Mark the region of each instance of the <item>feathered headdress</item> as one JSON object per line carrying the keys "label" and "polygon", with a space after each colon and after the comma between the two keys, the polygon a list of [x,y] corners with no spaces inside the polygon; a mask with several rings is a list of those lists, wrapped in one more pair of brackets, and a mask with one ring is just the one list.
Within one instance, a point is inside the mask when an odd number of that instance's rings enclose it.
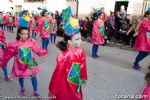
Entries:
{"label": "feathered headdress", "polygon": [[62,17],[64,24],[63,25],[65,32],[67,36],[73,36],[71,35],[75,34],[79,33],[79,28],[80,28],[78,19],[72,17],[72,12],[70,7],[67,8],[62,11]]}
{"label": "feathered headdress", "polygon": [[96,13],[99,14],[103,13],[104,11],[104,7],[100,7],[102,8],[96,8]]}
{"label": "feathered headdress", "polygon": [[30,18],[30,17],[24,14],[28,13],[28,11],[26,10],[23,11],[22,10],[19,14],[20,17],[18,23],[19,21],[19,26],[26,27],[28,27],[29,26]]}
{"label": "feathered headdress", "polygon": [[43,12],[45,12],[49,11],[45,8],[38,7],[38,8],[36,9],[41,10],[40,14],[41,16]]}

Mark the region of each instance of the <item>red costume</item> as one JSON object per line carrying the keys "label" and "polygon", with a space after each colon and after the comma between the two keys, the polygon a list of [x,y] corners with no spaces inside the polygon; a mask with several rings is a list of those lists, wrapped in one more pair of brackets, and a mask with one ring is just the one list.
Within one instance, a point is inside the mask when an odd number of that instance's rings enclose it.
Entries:
{"label": "red costume", "polygon": [[144,90],[142,94],[142,96],[148,96],[146,98],[142,98],[139,100],[150,100],[150,85],[147,85]]}
{"label": "red costume", "polygon": [[134,47],[136,50],[141,51],[150,52],[150,21],[145,19],[143,19],[139,28],[138,34]]}
{"label": "red costume", "polygon": [[56,99],[54,100],[82,100],[82,92],[81,87],[82,83],[84,83],[87,78],[86,64],[86,60],[84,52],[82,49],[76,48],[68,47],[68,49],[59,54],[57,58],[57,65],[53,74],[51,81],[49,85],[49,90],[51,93],[56,95]]}
{"label": "red costume", "polygon": [[13,17],[11,16],[7,16],[7,25],[9,26],[13,26]]}
{"label": "red costume", "polygon": [[91,38],[92,44],[100,45],[104,44],[104,22],[101,20],[98,19],[94,22],[92,34],[92,40]]}
{"label": "red costume", "polygon": [[[33,66],[33,68],[29,68],[29,62],[31,65],[34,60],[35,62],[35,59],[33,53],[33,52],[40,56],[43,56],[47,54],[47,50],[43,50],[37,43],[34,39],[29,39],[25,41],[24,42],[19,40],[17,40],[13,42],[11,42],[5,50],[4,55],[3,61],[2,62],[2,66],[5,67],[6,67],[8,62],[10,59],[10,58],[14,56],[14,62],[12,70],[12,73],[11,73],[13,77],[21,78],[23,77],[27,77],[33,75],[37,73],[41,70],[41,67],[37,65]],[[24,61],[22,60],[26,60],[26,62]]]}

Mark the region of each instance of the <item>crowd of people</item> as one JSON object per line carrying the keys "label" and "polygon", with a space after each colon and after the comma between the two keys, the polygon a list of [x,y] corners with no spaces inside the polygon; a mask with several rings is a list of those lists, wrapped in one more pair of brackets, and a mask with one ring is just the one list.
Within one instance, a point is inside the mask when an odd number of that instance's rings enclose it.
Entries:
{"label": "crowd of people", "polygon": [[[106,36],[105,40],[105,44],[110,44],[110,42],[115,44],[119,43],[126,46],[133,48],[135,42],[139,27],[140,23],[140,18],[137,16],[132,16],[132,18],[128,18],[128,16],[122,17],[125,15],[123,14],[122,13],[118,11],[115,13],[111,11],[110,10],[110,15],[106,17],[103,21],[104,21],[105,29],[105,36]],[[85,20],[82,20],[80,17],[79,22],[80,24],[82,37],[83,37],[88,40],[91,39],[92,35],[92,31],[93,27],[94,19],[91,18],[91,21],[89,17],[86,17]]]}
{"label": "crowd of people", "polygon": [[[63,10],[61,14],[57,12],[55,14],[51,13],[46,9],[41,9],[41,13],[39,14],[32,13],[32,16],[30,16],[29,12],[25,10],[23,11],[17,12],[14,16],[10,13],[5,14],[0,11],[0,54],[1,52],[0,61],[0,66],[4,72],[4,76],[6,81],[10,81],[12,76],[18,78],[20,87],[20,91],[21,95],[26,95],[26,92],[24,84],[24,77],[31,77],[31,80],[33,88],[33,95],[39,97],[40,95],[38,89],[36,74],[40,72],[41,68],[35,58],[33,52],[42,58],[49,52],[48,50],[49,40],[59,48],[62,52],[56,57],[57,62],[56,67],[53,73],[49,86],[49,96],[53,98],[50,99],[63,100],[82,100],[83,96],[82,95],[81,85],[85,84],[87,80],[86,57],[83,49],[80,48],[82,36],[86,39],[90,39],[90,40],[93,45],[91,48],[92,50],[91,56],[95,59],[99,57],[98,52],[98,48],[102,45],[104,45],[112,41],[116,43],[120,43],[124,45],[128,45],[132,47],[139,52],[133,64],[132,68],[139,71],[141,70],[140,61],[149,55],[150,47],[150,9],[147,10],[141,22],[137,16],[133,17],[132,21],[129,20],[125,11],[123,10],[116,12],[117,13],[110,12],[110,16],[107,16],[103,8],[96,9],[94,13],[90,16],[92,18],[86,17],[84,21],[80,18],[78,19],[72,15],[71,7],[67,7],[69,8]],[[14,27],[17,28],[16,40],[8,44],[6,43],[5,34],[5,30],[9,31],[10,33],[14,33]],[[7,69],[7,62],[14,56],[14,64],[12,69],[11,78],[8,74]],[[36,38],[38,35],[42,41],[42,47],[37,44]],[[56,39],[57,35],[62,36],[64,39],[56,43]],[[150,96],[148,92],[143,93]]]}

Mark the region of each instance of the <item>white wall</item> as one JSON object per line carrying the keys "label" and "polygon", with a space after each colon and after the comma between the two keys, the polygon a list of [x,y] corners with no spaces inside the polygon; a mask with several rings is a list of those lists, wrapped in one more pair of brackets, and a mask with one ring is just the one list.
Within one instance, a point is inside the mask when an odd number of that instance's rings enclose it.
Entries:
{"label": "white wall", "polygon": [[[128,14],[137,13],[141,12],[142,6],[142,4],[143,0],[137,0],[139,1],[135,0],[79,0],[79,16],[80,14],[84,15],[89,14],[92,10],[92,8],[96,8],[103,7],[105,8],[105,12],[109,14],[110,11],[114,11],[115,3],[115,1],[129,1],[128,10]],[[0,0],[0,11],[4,10],[5,11],[9,11],[10,9],[10,7],[15,7],[15,5],[22,5],[23,9],[26,9],[30,11],[35,10],[33,11],[38,11],[37,8],[38,7],[40,6],[41,8],[45,7],[49,10],[53,12],[55,12],[57,10],[60,12],[65,8],[69,6],[70,4],[72,7],[73,13],[76,14],[76,4],[75,2],[71,4],[72,3],[68,4],[66,0],[47,0],[47,5],[46,3],[42,4],[44,3],[24,3],[24,0],[12,0],[15,2],[11,3],[10,4],[9,0]],[[136,6],[137,5],[139,6]]]}
{"label": "white wall", "polygon": [[0,0],[0,11],[5,11],[5,12],[10,10],[10,7],[13,6],[12,3],[11,3],[7,0]]}
{"label": "white wall", "polygon": [[104,7],[107,14],[108,13],[110,12],[108,11],[113,11],[114,9],[115,4],[115,0],[79,0],[79,13],[85,14],[89,14],[92,10],[92,8],[97,8]]}

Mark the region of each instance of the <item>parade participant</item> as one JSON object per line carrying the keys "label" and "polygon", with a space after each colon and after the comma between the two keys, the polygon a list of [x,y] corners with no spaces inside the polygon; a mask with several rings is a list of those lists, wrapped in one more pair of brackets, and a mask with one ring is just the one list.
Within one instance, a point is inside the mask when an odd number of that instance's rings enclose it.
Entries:
{"label": "parade participant", "polygon": [[36,26],[36,22],[34,18],[34,15],[33,15],[30,21],[29,28],[32,34],[32,38],[35,39],[36,37],[36,31],[37,27]]}
{"label": "parade participant", "polygon": [[39,33],[40,30],[39,30],[38,26],[39,14],[35,14],[34,18],[36,25],[36,30],[35,28],[36,34]]}
{"label": "parade participant", "polygon": [[13,17],[11,13],[9,12],[7,17],[7,21],[8,31],[12,32],[13,34]]}
{"label": "parade participant", "polygon": [[20,27],[18,25],[19,15],[18,17],[18,13],[17,11],[14,17],[14,24],[16,28]]}
{"label": "parade participant", "polygon": [[51,43],[54,43],[55,45],[56,38],[57,24],[57,20],[56,22],[55,15],[54,14],[50,15],[52,16],[50,23],[50,27],[51,31],[50,33],[51,37],[50,35]]}
{"label": "parade participant", "polygon": [[92,50],[92,57],[94,58],[99,57],[97,54],[99,45],[103,45],[104,43],[104,35],[105,37],[104,28],[104,22],[102,21],[103,13],[101,9],[98,9],[97,12],[98,19],[95,20],[93,26],[92,34],[92,38],[91,41],[93,45]]}
{"label": "parade participant", "polygon": [[15,77],[19,79],[19,82],[21,90],[21,95],[25,95],[26,94],[24,84],[24,78],[31,76],[32,85],[34,90],[34,96],[39,96],[40,94],[38,93],[37,86],[37,80],[36,75],[41,69],[39,65],[38,67],[38,63],[37,63],[33,54],[33,52],[37,54],[38,56],[42,57],[47,54],[47,50],[43,50],[37,43],[34,39],[29,39],[29,32],[28,28],[24,27],[20,27],[18,30],[16,39],[18,39],[15,41],[10,43],[6,49],[4,53],[4,57],[2,63],[2,67],[4,68],[6,67],[9,60],[13,57],[14,57],[14,62],[11,75],[13,77]]}
{"label": "parade participant", "polygon": [[42,45],[43,49],[47,49],[48,48],[50,33],[50,18],[48,16],[49,13],[48,12],[46,9],[42,9],[42,14],[41,12],[42,16],[38,21],[38,25],[40,32],[40,36],[42,39]]}
{"label": "parade participant", "polygon": [[64,28],[66,33],[64,36],[64,38],[62,41],[58,42],[57,47],[62,51],[57,57],[57,64],[51,79],[51,81],[49,85],[49,92],[50,100],[52,99],[57,100],[83,100],[81,85],[85,84],[87,79],[86,60],[85,53],[84,55],[84,50],[80,48],[79,47],[81,43],[81,35],[79,31],[79,27],[78,20],[69,16],[69,21],[68,21],[64,24]]}
{"label": "parade participant", "polygon": [[4,13],[0,12],[0,28],[3,29],[3,14]]}
{"label": "parade participant", "polygon": [[141,65],[140,67],[139,62],[145,58],[145,57],[149,55],[150,49],[150,6],[149,8],[145,13],[143,20],[141,22],[138,33],[134,47],[135,50],[139,51],[139,53],[136,58],[133,66],[133,69],[138,70],[142,69],[141,68]]}
{"label": "parade participant", "polygon": [[[147,84],[146,87],[144,88],[142,95],[144,98],[141,98],[140,100],[150,100],[150,66],[148,68],[149,69],[149,72],[145,75],[145,80]],[[145,97],[144,96],[145,96]]]}
{"label": "parade participant", "polygon": [[5,12],[3,15],[3,29],[5,30],[7,26],[7,14]]}
{"label": "parade participant", "polygon": [[[4,51],[7,46],[6,40],[4,34],[3,30],[0,28],[0,67],[2,67],[2,60],[4,56]],[[3,78],[7,81],[11,80],[12,79],[8,76],[7,67],[3,68],[2,68],[4,73],[4,77],[6,78]]]}

